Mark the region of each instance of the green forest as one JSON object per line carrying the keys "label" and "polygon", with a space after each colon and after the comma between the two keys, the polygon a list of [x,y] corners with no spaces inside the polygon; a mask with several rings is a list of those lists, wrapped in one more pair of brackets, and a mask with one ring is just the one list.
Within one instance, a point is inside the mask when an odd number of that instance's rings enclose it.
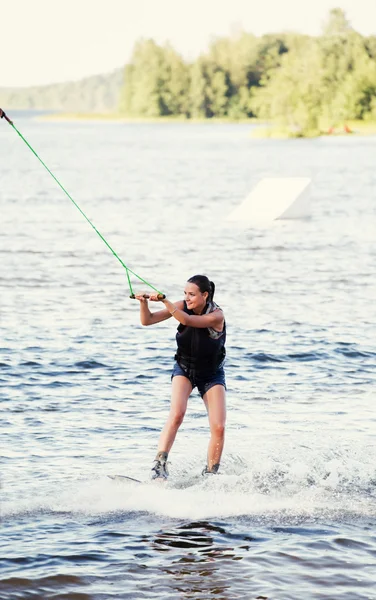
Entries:
{"label": "green forest", "polygon": [[331,131],[338,127],[345,128],[352,122],[367,124],[376,123],[376,35],[365,37],[353,29],[343,10],[336,8],[330,12],[320,35],[314,37],[297,33],[267,34],[259,37],[243,31],[231,36],[214,39],[206,52],[193,61],[187,61],[170,45],[159,45],[151,39],[142,39],[136,43],[130,60],[125,67],[110,74],[87,78],[81,81],[40,87],[19,89],[0,89],[0,105],[9,108],[34,108],[77,113],[98,113],[131,119],[154,119],[159,118],[244,120],[254,118],[268,123],[288,135],[305,136]]}
{"label": "green forest", "polygon": [[330,13],[321,35],[316,37],[293,33],[270,34],[259,37],[243,32],[235,36],[215,39],[206,53],[201,55],[192,63],[188,63],[170,46],[159,46],[152,40],[141,40],[136,44],[130,63],[125,66],[125,80],[120,99],[120,113],[135,117],[183,116],[187,118],[219,118],[242,119],[254,117],[272,122],[296,135],[314,135],[326,128],[332,128],[351,120],[365,120],[376,121],[376,36],[364,37],[354,30],[341,9],[333,9]]}
{"label": "green forest", "polygon": [[88,77],[78,81],[50,84],[50,85],[19,88],[0,88],[0,105],[4,110],[19,109],[33,110],[34,109],[61,112],[61,111],[75,113],[112,112],[118,109],[120,91],[124,83],[124,69],[116,69],[112,73]]}

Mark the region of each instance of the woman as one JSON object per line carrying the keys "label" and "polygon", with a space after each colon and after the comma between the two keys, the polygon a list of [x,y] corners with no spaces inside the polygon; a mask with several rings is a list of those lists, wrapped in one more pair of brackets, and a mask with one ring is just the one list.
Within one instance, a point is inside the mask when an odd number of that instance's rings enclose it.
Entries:
{"label": "woman", "polygon": [[161,433],[155,463],[152,469],[152,479],[168,477],[167,458],[185,414],[189,397],[195,386],[204,400],[208,415],[211,435],[208,449],[207,464],[202,474],[216,474],[219,468],[224,442],[226,411],[225,392],[226,388],[224,369],[226,326],[223,312],[213,300],[215,285],[204,275],[195,275],[187,281],[184,292],[184,300],[173,303],[166,298],[161,300],[156,293],[149,296],[150,300],[163,302],[165,308],[156,312],[149,312],[148,299],[141,295],[135,296],[140,302],[140,314],[141,324],[146,326],[161,322],[172,317],[179,322],[176,335],[177,347],[176,360],[172,375],[172,388],[170,412],[166,423]]}

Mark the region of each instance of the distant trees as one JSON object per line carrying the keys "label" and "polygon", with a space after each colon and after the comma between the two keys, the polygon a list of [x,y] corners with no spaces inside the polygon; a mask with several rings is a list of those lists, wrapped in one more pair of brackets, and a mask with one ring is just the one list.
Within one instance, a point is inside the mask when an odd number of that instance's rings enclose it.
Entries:
{"label": "distant trees", "polygon": [[320,52],[316,40],[302,38],[295,41],[290,50],[282,57],[280,65],[267,70],[262,77],[260,87],[256,90],[253,105],[256,114],[261,118],[272,120],[298,134],[303,131],[307,132],[317,129],[321,111],[321,89],[320,80],[322,76]]}
{"label": "distant trees", "polygon": [[298,135],[318,132],[323,123],[332,126],[350,119],[376,119],[376,35],[365,38],[353,30],[342,9],[336,8],[331,11],[321,36],[315,38],[298,34],[270,34],[259,37],[242,32],[235,36],[221,38],[212,42],[207,53],[201,55],[193,63],[188,63],[170,46],[160,46],[152,40],[141,40],[136,45],[130,62],[126,67],[120,106],[121,112],[129,116],[152,117],[174,115],[195,118],[228,117],[234,119],[246,118],[254,116],[274,121]]}
{"label": "distant trees", "polygon": [[353,29],[343,10],[335,7],[329,14],[321,35],[314,37],[295,33],[269,34],[260,37],[244,32],[214,40],[207,51],[192,62],[186,62],[170,44],[162,46],[150,39],[141,39],[135,45],[131,59],[125,68],[108,75],[89,78],[76,82],[21,89],[0,89],[0,105],[10,108],[34,108],[80,112],[118,112],[127,117],[153,118],[163,116],[182,116],[186,118],[219,118],[242,119],[257,117],[275,123],[292,135],[314,135],[324,128],[332,128],[354,119],[376,120],[376,36],[363,37]]}
{"label": "distant trees", "polygon": [[159,46],[152,40],[141,40],[136,45],[134,49],[131,62],[125,68],[125,81],[120,102],[120,111],[130,116],[156,117],[177,114],[185,114],[188,109],[188,97],[186,91],[189,86],[189,67],[175,50],[170,45],[163,47]]}
{"label": "distant trees", "polygon": [[111,74],[88,77],[79,81],[53,84],[45,86],[40,86],[21,88],[0,88],[0,104],[4,109],[36,109],[71,112],[110,112],[118,109],[120,91],[123,89],[124,79],[123,69],[118,69]]}
{"label": "distant trees", "polygon": [[236,37],[216,39],[211,45],[208,52],[200,56],[192,63],[187,63],[170,45],[160,46],[150,39],[137,41],[130,62],[125,68],[124,84],[120,101],[120,111],[128,116],[151,117],[174,115],[182,115],[188,118],[205,118],[218,117],[247,118],[255,115],[252,105],[253,88],[259,86],[261,78],[266,70],[279,65],[281,56],[288,48],[282,36],[267,35],[260,38],[243,32]]}

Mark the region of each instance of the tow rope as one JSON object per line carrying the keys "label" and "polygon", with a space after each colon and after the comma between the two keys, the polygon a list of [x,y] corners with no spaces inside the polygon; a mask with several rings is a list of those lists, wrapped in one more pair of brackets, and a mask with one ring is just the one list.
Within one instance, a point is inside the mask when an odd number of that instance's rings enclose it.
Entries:
{"label": "tow rope", "polygon": [[[106,245],[112,253],[126,270],[127,278],[130,291],[130,298],[135,298],[131,283],[130,274],[134,275],[138,279],[157,293],[159,299],[165,298],[165,295],[127,266],[95,226],[90,220],[77,203],[63,186],[57,178],[51,171],[33,148],[2,109],[0,107],[0,119],[4,118],[15,131],[44,167],[62,190],[75,206],[101,239]],[[149,297],[148,293],[143,295],[145,298]]]}

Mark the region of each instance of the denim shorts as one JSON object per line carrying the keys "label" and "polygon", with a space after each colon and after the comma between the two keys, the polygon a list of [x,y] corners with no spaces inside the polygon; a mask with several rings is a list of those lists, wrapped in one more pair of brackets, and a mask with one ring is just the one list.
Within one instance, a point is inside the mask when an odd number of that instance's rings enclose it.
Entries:
{"label": "denim shorts", "polygon": [[207,374],[204,373],[200,374],[196,374],[185,371],[176,361],[175,363],[171,377],[171,381],[174,376],[183,376],[189,379],[193,390],[196,386],[202,398],[206,392],[216,385],[222,385],[226,390],[225,374],[223,366],[219,366],[215,372]]}

